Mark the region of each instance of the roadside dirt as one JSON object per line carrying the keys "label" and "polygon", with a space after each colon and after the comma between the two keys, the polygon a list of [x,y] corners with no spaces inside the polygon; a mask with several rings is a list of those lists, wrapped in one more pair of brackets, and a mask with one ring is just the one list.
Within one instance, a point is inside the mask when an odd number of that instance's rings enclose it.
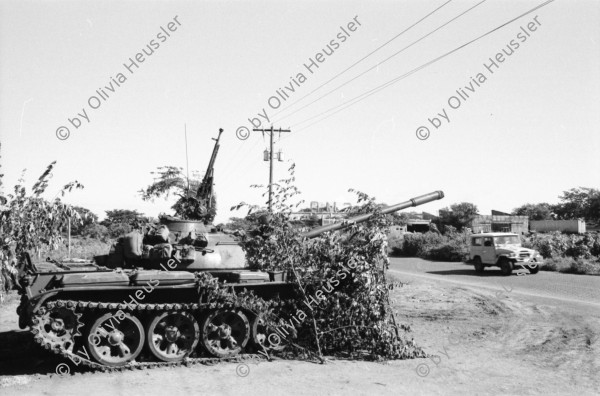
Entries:
{"label": "roadside dirt", "polygon": [[295,361],[279,361],[248,364],[249,372],[244,378],[236,373],[237,364],[169,368],[118,373],[83,372],[60,376],[55,373],[55,367],[62,361],[32,346],[26,332],[18,330],[16,311],[19,296],[11,295],[7,304],[0,309],[0,395],[97,395],[166,394],[280,395],[323,394],[404,394],[535,395],[600,394],[600,341],[600,313],[595,308],[583,307],[579,309],[546,304],[511,295],[509,287],[491,292],[426,280],[415,280],[392,291],[398,322],[412,327],[409,335],[432,356],[428,358],[382,363],[330,360],[324,365]]}

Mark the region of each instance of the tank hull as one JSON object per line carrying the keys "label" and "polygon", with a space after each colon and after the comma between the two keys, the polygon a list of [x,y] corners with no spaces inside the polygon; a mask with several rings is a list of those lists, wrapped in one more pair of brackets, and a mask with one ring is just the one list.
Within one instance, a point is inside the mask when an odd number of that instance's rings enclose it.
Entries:
{"label": "tank hull", "polygon": [[[107,270],[89,268],[83,271],[35,271],[25,278],[22,300],[18,310],[20,328],[30,327],[36,342],[46,349],[89,367],[98,369],[119,369],[149,365],[162,365],[186,362],[202,362],[206,360],[244,358],[264,349],[259,342],[265,330],[259,327],[260,312],[215,300],[214,295],[201,280],[198,272],[154,270]],[[266,300],[293,298],[293,285],[283,282],[270,281],[268,275],[257,271],[215,271],[213,275],[235,293],[250,292]],[[232,279],[240,279],[242,282],[226,282]],[[215,348],[214,342],[224,345]],[[186,345],[187,340],[195,341]]]}

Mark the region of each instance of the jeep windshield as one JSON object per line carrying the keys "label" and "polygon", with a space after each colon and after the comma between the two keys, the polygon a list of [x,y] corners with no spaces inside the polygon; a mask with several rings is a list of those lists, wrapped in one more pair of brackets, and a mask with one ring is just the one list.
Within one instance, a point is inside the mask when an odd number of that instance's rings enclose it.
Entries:
{"label": "jeep windshield", "polygon": [[494,238],[494,241],[496,245],[508,245],[506,244],[515,245],[519,245],[520,247],[520,240],[519,236],[515,235],[510,235],[508,236],[499,236]]}

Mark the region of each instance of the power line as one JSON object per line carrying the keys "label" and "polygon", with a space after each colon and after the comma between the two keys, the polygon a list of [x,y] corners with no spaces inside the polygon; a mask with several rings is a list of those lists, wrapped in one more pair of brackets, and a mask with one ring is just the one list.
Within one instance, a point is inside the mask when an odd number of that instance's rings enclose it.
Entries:
{"label": "power line", "polygon": [[276,116],[281,113],[294,106],[301,101],[340,76],[348,71],[361,62],[405,33],[439,10],[453,0],[449,0],[437,8],[395,36],[348,67],[330,79],[300,98],[295,102],[277,112],[272,115]]}
{"label": "power line", "polygon": [[[387,45],[397,38],[408,31],[439,10],[452,1],[453,0],[448,0],[443,4],[395,36],[348,67],[315,89],[299,99],[299,100],[293,103],[289,106],[274,114],[275,115],[279,114],[284,111],[294,106],[299,102],[335,79],[348,71],[368,57]],[[241,162],[242,158],[238,156],[236,166],[234,166],[230,163],[225,172],[227,178],[240,162]],[[236,157],[241,148],[241,145],[236,152],[236,155],[233,156]],[[252,151],[252,149],[247,151],[243,158],[247,157],[247,153]],[[252,148],[256,146],[257,142],[256,141]]]}
{"label": "power line", "polygon": [[237,169],[239,169],[239,165],[245,160],[249,158],[249,153],[253,152],[253,149],[258,145],[259,141],[257,139],[251,147],[246,149],[243,155],[237,156],[238,152],[245,146],[240,145],[237,150],[235,155],[233,157],[237,160],[229,162],[227,167],[224,170],[224,175],[222,178],[223,182],[227,184],[229,181],[232,174],[238,173]]}
{"label": "power line", "polygon": [[[227,182],[230,175],[237,167],[237,166],[233,167],[233,161],[229,161],[226,165],[222,170],[222,181]],[[238,160],[238,164],[240,160],[241,161],[242,157],[238,155],[241,150],[243,146],[240,144],[235,152],[232,156],[234,158]],[[248,152],[246,152],[247,156]]]}
{"label": "power line", "polygon": [[338,109],[338,110],[317,121],[297,130],[296,132],[306,129],[311,126],[326,119],[343,110],[353,105],[407,77],[436,62],[485,37],[502,28],[527,15],[553,2],[555,0],[548,0],[543,3],[493,29],[466,43],[430,61],[412,70],[381,85],[351,99],[339,105],[333,107],[327,110],[294,125],[301,124],[323,115],[331,111]]}
{"label": "power line", "polygon": [[280,121],[315,103],[320,100],[350,83],[361,77],[372,70],[377,68],[384,63],[403,52],[411,47],[449,24],[472,10],[483,3],[488,0],[483,0],[478,3],[443,24],[437,28],[418,39],[390,56],[382,61],[373,66],[349,80],[314,100],[290,113],[277,120]]}

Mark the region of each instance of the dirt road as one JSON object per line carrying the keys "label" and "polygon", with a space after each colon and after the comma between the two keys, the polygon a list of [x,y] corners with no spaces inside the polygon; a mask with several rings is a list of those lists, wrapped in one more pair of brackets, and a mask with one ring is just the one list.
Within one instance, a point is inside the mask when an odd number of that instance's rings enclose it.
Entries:
{"label": "dirt road", "polygon": [[[470,267],[453,268],[456,264],[427,262],[409,259],[393,259],[391,274],[395,280],[410,283],[392,290],[400,323],[410,325],[412,337],[431,354],[430,358],[380,363],[331,360],[322,365],[298,361],[275,361],[248,365],[249,371],[243,371],[235,364],[186,367],[117,373],[79,373],[62,376],[53,374],[59,361],[37,350],[27,350],[27,337],[17,329],[15,309],[18,300],[13,295],[11,302],[0,310],[0,395],[135,395],[139,394],[158,395],[222,394],[227,395],[379,394],[442,395],[570,395],[594,395],[600,393],[600,313],[593,289],[577,290],[578,285],[597,282],[600,277],[577,276],[582,282],[569,280],[568,275],[540,273],[534,276],[496,277],[492,274],[480,277],[456,271],[473,271]],[[546,278],[557,284],[556,292],[552,290]],[[561,282],[571,282],[570,288]]]}

